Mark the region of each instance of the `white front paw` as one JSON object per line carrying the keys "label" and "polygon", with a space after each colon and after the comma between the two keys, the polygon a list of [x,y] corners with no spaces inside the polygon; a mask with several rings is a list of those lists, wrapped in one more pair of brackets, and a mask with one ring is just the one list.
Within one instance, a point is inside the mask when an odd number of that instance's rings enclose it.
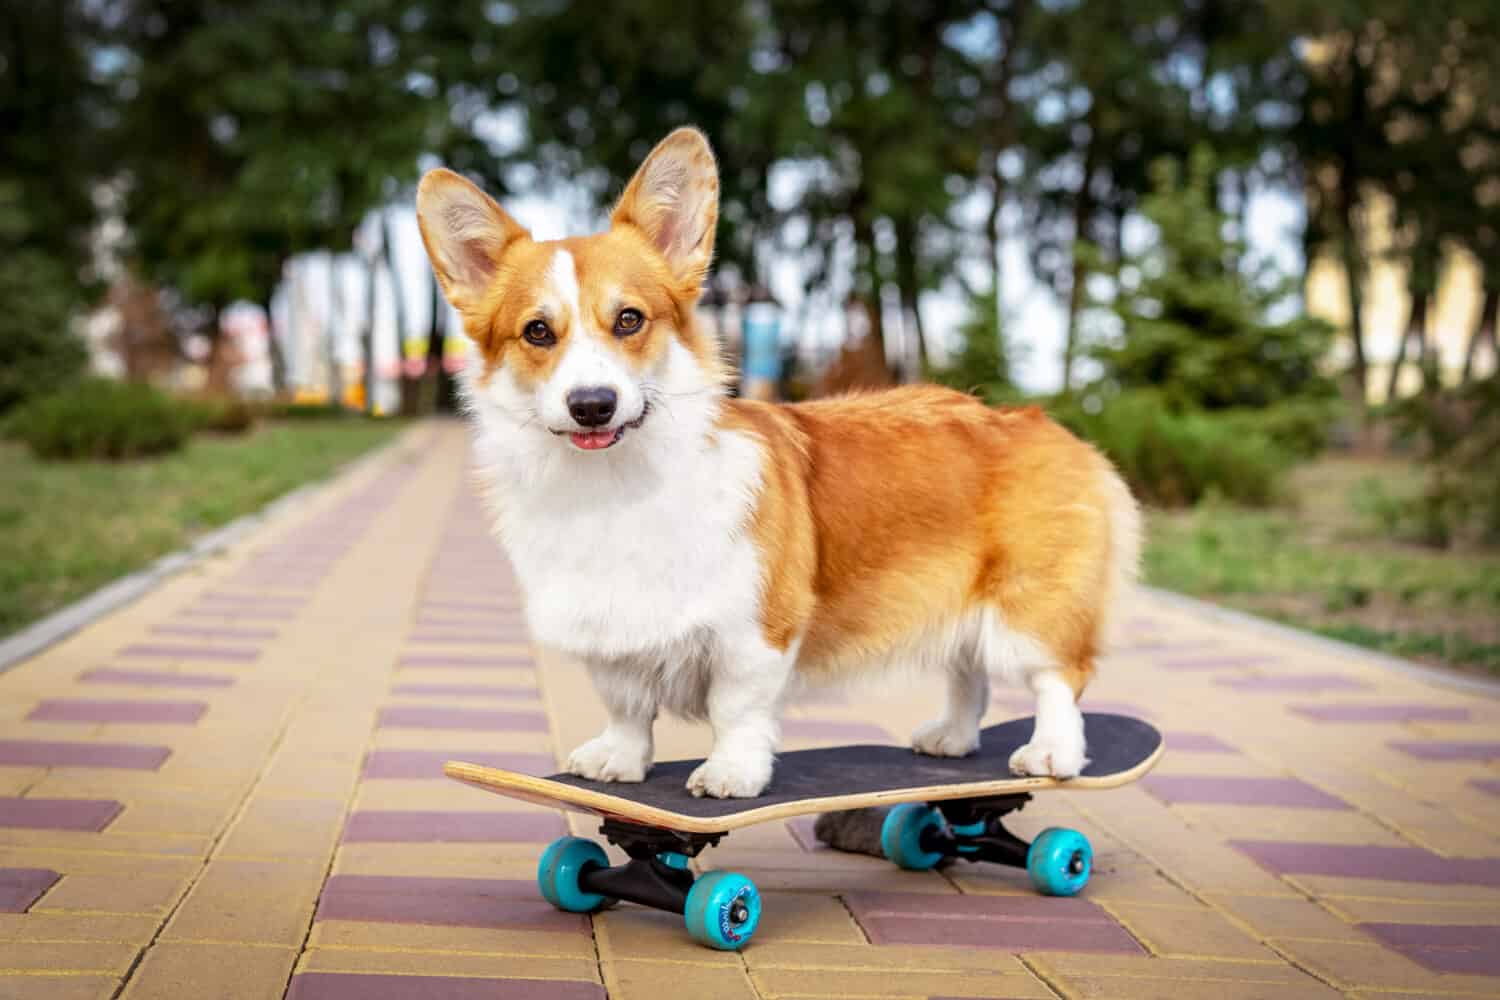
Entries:
{"label": "white front paw", "polygon": [[770,757],[743,758],[736,760],[711,755],[689,777],[686,787],[695,797],[732,798],[745,798],[757,796],[767,787],[771,778],[772,762]]}
{"label": "white front paw", "polygon": [[913,735],[912,746],[918,753],[941,757],[963,757],[975,752],[979,747],[980,741],[978,725],[967,726],[940,719],[923,724]]}
{"label": "white front paw", "polygon": [[651,763],[651,750],[649,746],[645,747],[623,745],[601,735],[583,744],[573,751],[567,760],[565,768],[568,773],[603,782],[638,782],[643,781]]}
{"label": "white front paw", "polygon": [[1015,751],[1008,762],[1011,773],[1022,776],[1047,776],[1063,779],[1076,777],[1088,763],[1082,740],[1034,740]]}

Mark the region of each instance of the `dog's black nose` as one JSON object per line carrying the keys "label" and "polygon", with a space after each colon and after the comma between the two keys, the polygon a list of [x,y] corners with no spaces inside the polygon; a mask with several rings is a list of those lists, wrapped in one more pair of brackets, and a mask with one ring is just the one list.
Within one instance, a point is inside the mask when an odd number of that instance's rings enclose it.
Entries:
{"label": "dog's black nose", "polygon": [[606,425],[611,421],[617,407],[617,392],[611,387],[589,387],[571,390],[567,395],[566,400],[571,416],[581,427],[596,427]]}

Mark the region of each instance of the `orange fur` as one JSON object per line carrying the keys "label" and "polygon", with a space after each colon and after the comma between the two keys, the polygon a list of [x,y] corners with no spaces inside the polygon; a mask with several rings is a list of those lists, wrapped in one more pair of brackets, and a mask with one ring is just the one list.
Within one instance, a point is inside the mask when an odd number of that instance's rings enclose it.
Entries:
{"label": "orange fur", "polygon": [[766,559],[762,626],[766,641],[783,649],[794,636],[805,636],[799,659],[808,671],[835,674],[893,650],[922,630],[988,604],[1008,626],[1036,638],[1052,653],[1076,696],[1089,681],[1112,576],[1110,467],[1100,456],[1034,408],[992,410],[967,395],[925,385],[783,407],[739,400],[727,404],[723,424],[757,434],[765,452],[764,480],[752,527]]}

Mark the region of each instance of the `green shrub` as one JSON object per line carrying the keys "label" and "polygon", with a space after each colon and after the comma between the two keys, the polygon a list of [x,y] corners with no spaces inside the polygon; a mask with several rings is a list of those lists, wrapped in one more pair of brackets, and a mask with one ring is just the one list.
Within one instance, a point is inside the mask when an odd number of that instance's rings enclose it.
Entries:
{"label": "green shrub", "polygon": [[180,401],[190,415],[196,430],[227,434],[235,434],[247,432],[253,427],[257,417],[257,409],[243,399],[215,398],[184,399]]}
{"label": "green shrub", "polygon": [[1325,398],[1303,398],[1283,401],[1264,408],[1237,408],[1218,411],[1213,415],[1241,432],[1262,434],[1270,439],[1274,444],[1299,458],[1311,458],[1321,454],[1349,422],[1345,406],[1340,400]]}
{"label": "green shrub", "polygon": [[265,412],[267,416],[274,419],[326,419],[341,418],[352,415],[352,412],[340,406],[324,402],[313,403],[307,402],[277,401],[266,405]]}
{"label": "green shrub", "polygon": [[89,356],[82,340],[70,329],[70,319],[76,305],[65,277],[57,273],[56,263],[32,250],[7,255],[0,272],[0,360],[0,414],[26,401],[54,391],[82,375]]}
{"label": "green shrub", "polygon": [[187,407],[150,386],[88,377],[57,393],[28,402],[18,409],[6,425],[8,434],[26,443],[37,457],[52,459],[122,459],[170,452],[182,446],[193,429],[193,415]]}
{"label": "green shrub", "polygon": [[1245,426],[1242,420],[1201,412],[1173,413],[1154,392],[1125,393],[1104,402],[1093,396],[1052,406],[1055,418],[1094,444],[1114,462],[1139,499],[1158,506],[1187,506],[1211,496],[1249,505],[1266,506],[1280,497],[1282,477],[1293,462],[1293,455],[1262,432]]}

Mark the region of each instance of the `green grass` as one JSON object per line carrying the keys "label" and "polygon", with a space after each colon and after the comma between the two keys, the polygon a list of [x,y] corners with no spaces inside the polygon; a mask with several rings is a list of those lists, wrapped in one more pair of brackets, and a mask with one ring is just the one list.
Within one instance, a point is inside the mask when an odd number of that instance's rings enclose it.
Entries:
{"label": "green grass", "polygon": [[1152,512],[1145,562],[1147,580],[1154,585],[1211,600],[1357,644],[1424,661],[1500,675],[1500,551],[1444,551],[1402,543],[1358,500],[1374,482],[1395,496],[1416,488],[1416,471],[1406,464],[1333,458],[1316,462],[1298,471],[1293,484],[1297,504],[1293,508],[1253,511],[1210,503],[1185,513]]}
{"label": "green grass", "polygon": [[40,462],[17,443],[0,441],[0,635],[8,634],[105,584],[187,544],[195,536],[259,508],[289,490],[332,471],[336,466],[393,437],[400,425],[352,420],[346,422],[267,426],[242,437],[198,436],[179,452],[158,458],[125,462]]}

